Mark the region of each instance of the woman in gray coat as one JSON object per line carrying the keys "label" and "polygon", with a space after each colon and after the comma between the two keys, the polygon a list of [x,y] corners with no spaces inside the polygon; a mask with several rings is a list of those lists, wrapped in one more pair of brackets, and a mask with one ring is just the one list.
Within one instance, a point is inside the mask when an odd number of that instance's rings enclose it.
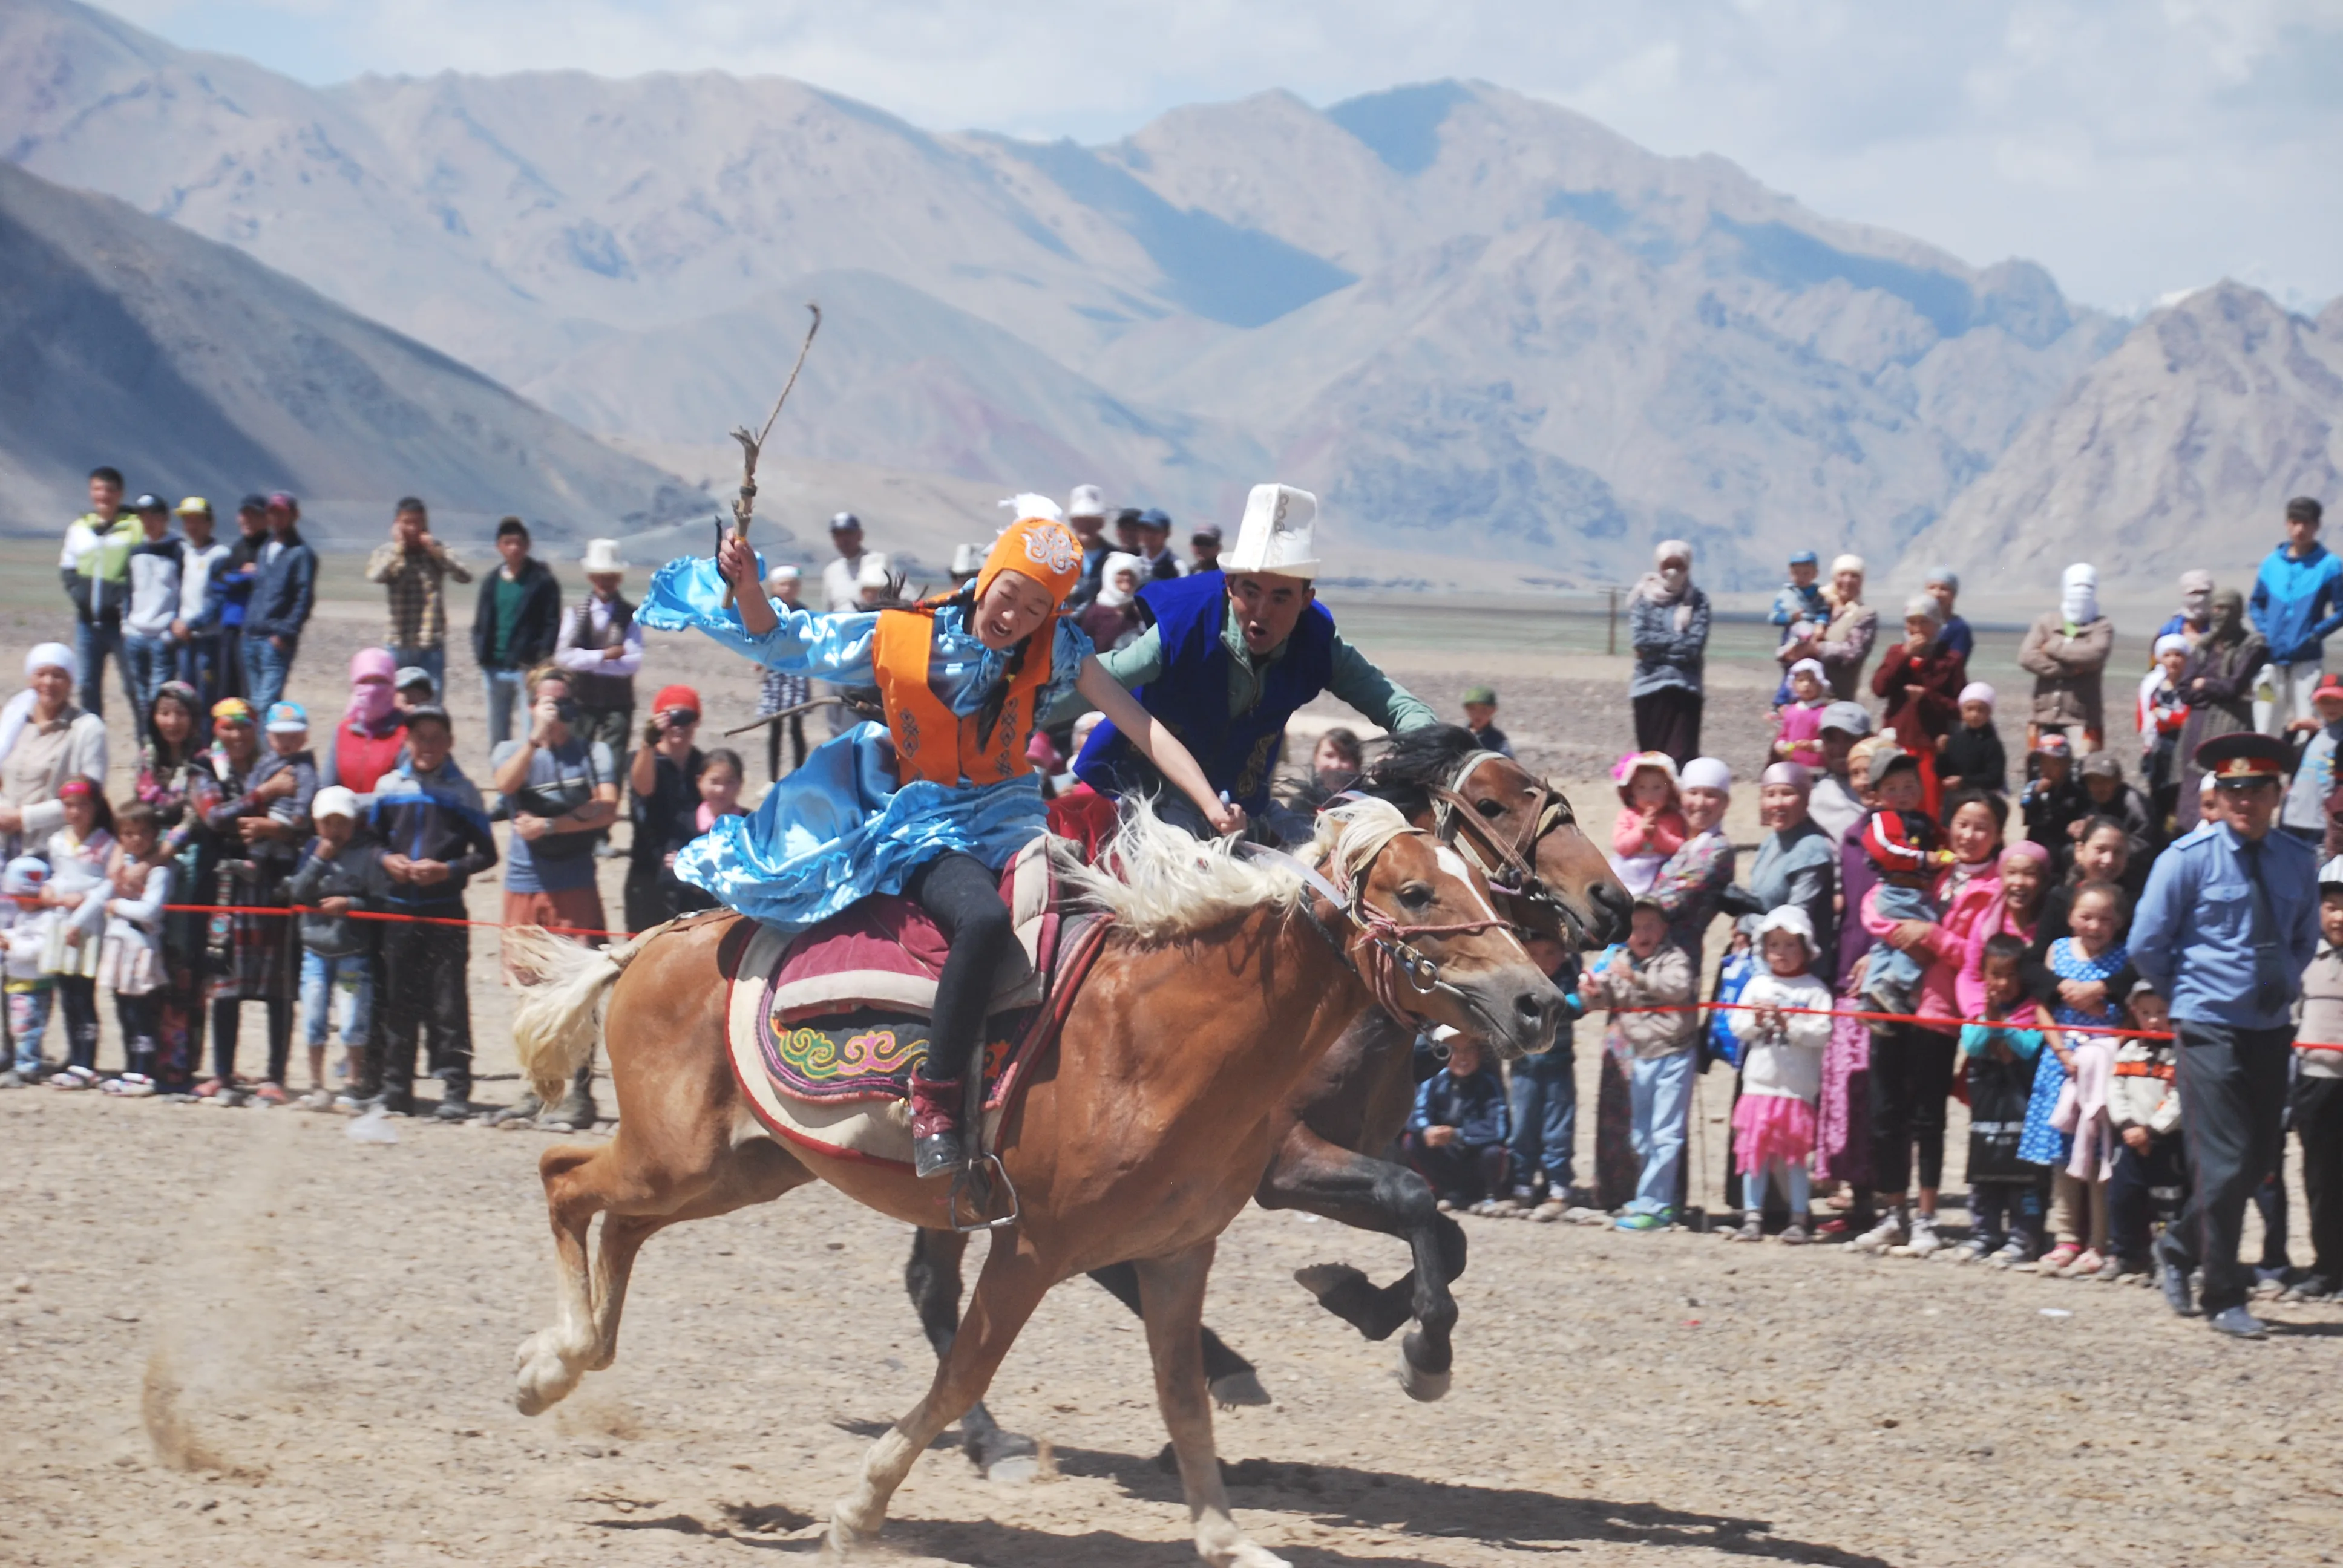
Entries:
{"label": "woman in gray coat", "polygon": [[1681,540],[1666,540],[1655,549],[1655,569],[1635,584],[1630,608],[1630,637],[1636,660],[1629,689],[1638,750],[1664,752],[1681,767],[1700,753],[1704,656],[1712,618],[1706,594],[1691,582],[1692,545]]}

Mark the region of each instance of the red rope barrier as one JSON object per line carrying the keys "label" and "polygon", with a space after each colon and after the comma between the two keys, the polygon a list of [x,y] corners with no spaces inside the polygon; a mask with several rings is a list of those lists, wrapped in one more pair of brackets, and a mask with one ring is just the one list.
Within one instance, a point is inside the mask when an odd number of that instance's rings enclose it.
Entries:
{"label": "red rope barrier", "polygon": [[[1775,1010],[1788,1015],[1846,1018],[1861,1021],[1926,1023],[1944,1028],[1973,1024],[1992,1029],[2052,1028],[2064,1032],[2159,1040],[2175,1040],[2175,1032],[2134,1030],[2107,1026],[2056,1024],[2042,1025],[1982,1019],[1968,1020],[1875,1012],[1847,1009],[1826,1010],[1765,1006],[1751,1003],[1710,1001],[1706,1002],[1604,1009],[1613,1014]],[[2343,1050],[2343,1045],[2295,1041],[2297,1050]]]}
{"label": "red rope barrier", "polygon": [[[366,920],[500,930],[531,922],[506,922],[441,917],[427,917],[391,912],[347,910],[339,918]],[[166,904],[162,907],[167,912],[219,913],[278,917],[326,913],[314,906],[226,906],[204,904]],[[628,940],[637,933],[549,925],[538,928],[558,934]]]}

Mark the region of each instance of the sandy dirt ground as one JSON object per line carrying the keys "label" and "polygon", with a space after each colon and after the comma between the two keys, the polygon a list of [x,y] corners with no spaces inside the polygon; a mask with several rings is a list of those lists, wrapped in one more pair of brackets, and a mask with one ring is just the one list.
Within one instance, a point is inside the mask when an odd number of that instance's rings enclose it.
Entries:
{"label": "sandy dirt ground", "polygon": [[[367,1563],[690,1564],[804,1557],[871,1437],[923,1389],[931,1362],[900,1285],[907,1232],[820,1190],[657,1239],[638,1271],[619,1362],[546,1417],[525,1421],[509,1404],[512,1348],[551,1312],[550,1253],[535,1162],[549,1135],[406,1122],[395,1147],[351,1143],[338,1118],[33,1092],[0,1095],[0,1137],[13,1191],[0,1225],[0,1561],[30,1564]],[[1394,1346],[1363,1342],[1292,1283],[1299,1265],[1347,1259],[1388,1280],[1403,1267],[1399,1245],[1299,1216],[1247,1211],[1224,1239],[1208,1317],[1259,1365],[1275,1404],[1219,1421],[1240,1522],[1295,1563],[1710,1563],[1757,1557],[1823,1564],[2326,1563],[2343,1551],[2343,1412],[2335,1401],[2343,1310],[2278,1307],[2271,1342],[2234,1346],[2167,1315],[2153,1292],[1716,1239],[1471,1220],[1455,1393],[1438,1406],[1409,1404],[1388,1374]],[[955,1451],[930,1453],[897,1499],[889,1560],[1064,1568],[1194,1562],[1136,1322],[1101,1291],[1074,1281],[1048,1299],[994,1385],[995,1413],[1050,1445],[1054,1474],[1021,1487],[984,1482]],[[1627,744],[1623,660],[1427,654],[1437,629],[1390,638],[1394,672],[1445,709],[1473,668],[1498,678],[1519,749],[1559,779],[1589,779]],[[338,709],[337,672],[378,621],[347,587],[317,622],[294,687],[322,716]],[[755,672],[698,645],[661,640],[652,678],[698,680],[719,724],[749,715]],[[487,1102],[516,1092],[492,931],[475,933],[472,985]],[[1765,739],[1758,678],[1727,670],[1712,706],[1713,744],[1746,774]],[[1725,1083],[1705,1084],[1694,1155],[1701,1190],[1720,1205]],[[0,609],[0,638],[51,634],[55,619],[26,604]],[[477,683],[456,682],[458,726],[478,726]],[[1732,836],[1755,843],[1754,799],[1739,799]],[[1591,1090],[1594,1029],[1581,1028],[1578,1072]],[[1608,800],[1579,788],[1591,826],[1608,828]],[[126,783],[127,729],[116,713],[117,798]],[[500,888],[475,887],[475,913],[492,914]]]}

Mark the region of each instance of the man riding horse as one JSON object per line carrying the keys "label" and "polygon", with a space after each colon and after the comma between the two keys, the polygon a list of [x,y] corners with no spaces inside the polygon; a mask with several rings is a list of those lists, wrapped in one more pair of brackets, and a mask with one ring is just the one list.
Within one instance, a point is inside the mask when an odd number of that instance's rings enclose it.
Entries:
{"label": "man riding horse", "polygon": [[[1137,596],[1154,623],[1133,644],[1099,657],[1100,665],[1196,759],[1212,788],[1281,843],[1307,841],[1312,823],[1270,800],[1270,786],[1287,724],[1294,711],[1327,690],[1385,729],[1397,734],[1434,725],[1437,716],[1344,640],[1313,590],[1319,562],[1312,557],[1317,499],[1308,492],[1275,483],[1252,488],[1236,543],[1214,570],[1150,584]],[[1168,795],[1164,781],[1111,712],[1084,746],[1073,770],[1101,795]],[[1054,704],[1044,723],[1063,722],[1092,706],[1086,689]],[[1200,831],[1208,821],[1178,800],[1158,799],[1164,819]]]}

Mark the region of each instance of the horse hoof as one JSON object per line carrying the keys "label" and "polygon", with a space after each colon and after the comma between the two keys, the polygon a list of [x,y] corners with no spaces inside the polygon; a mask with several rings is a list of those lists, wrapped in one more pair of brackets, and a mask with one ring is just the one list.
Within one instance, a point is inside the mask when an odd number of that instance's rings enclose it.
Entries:
{"label": "horse hoof", "polygon": [[1290,1562],[1249,1540],[1243,1540],[1232,1547],[1218,1550],[1200,1549],[1200,1555],[1215,1568],[1292,1568]]}
{"label": "horse hoof", "polygon": [[1040,1469],[1037,1445],[1029,1437],[1000,1431],[984,1442],[967,1445],[968,1457],[986,1480],[1009,1484],[1023,1484],[1035,1479]]}
{"label": "horse hoof", "polygon": [[862,1549],[875,1539],[876,1532],[860,1532],[846,1523],[844,1516],[850,1505],[844,1499],[833,1506],[833,1516],[822,1539],[821,1561],[835,1562],[859,1558]]}
{"label": "horse hoof", "polygon": [[1453,1383],[1453,1369],[1429,1372],[1409,1360],[1403,1344],[1394,1372],[1403,1389],[1410,1398],[1421,1402],[1437,1402],[1447,1394]]}
{"label": "horse hoof", "polygon": [[1031,1483],[1039,1475],[1040,1464],[1038,1454],[1022,1453],[1007,1455],[984,1467],[983,1473],[987,1482],[1005,1485],[1021,1485]]}
{"label": "horse hoof", "polygon": [[525,1416],[535,1416],[562,1400],[575,1386],[578,1376],[547,1342],[544,1333],[531,1335],[521,1342],[516,1355],[516,1379],[513,1399],[516,1409]]}
{"label": "horse hoof", "polygon": [[1252,1370],[1224,1375],[1210,1382],[1210,1393],[1220,1408],[1225,1411],[1243,1406],[1260,1407],[1271,1404],[1271,1398]]}
{"label": "horse hoof", "polygon": [[1294,1280],[1322,1302],[1337,1291],[1367,1282],[1366,1276],[1361,1270],[1344,1263],[1320,1263],[1302,1267],[1294,1271]]}

